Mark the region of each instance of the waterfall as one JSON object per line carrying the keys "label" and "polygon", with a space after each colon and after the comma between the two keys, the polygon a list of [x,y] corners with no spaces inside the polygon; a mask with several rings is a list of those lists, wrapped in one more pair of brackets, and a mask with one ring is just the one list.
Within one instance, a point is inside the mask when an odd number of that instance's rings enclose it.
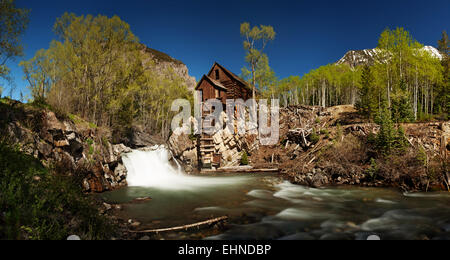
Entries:
{"label": "waterfall", "polygon": [[191,176],[184,174],[180,165],[176,160],[177,168],[173,167],[169,162],[169,157],[173,157],[170,152],[165,146],[155,146],[148,150],[134,150],[130,153],[124,155],[122,159],[125,167],[127,168],[128,174],[127,178],[128,186],[135,187],[148,187],[169,190],[190,190],[200,188],[209,188],[213,186],[224,185],[230,185],[243,182],[244,178],[235,177],[231,178],[227,177],[207,177]]}

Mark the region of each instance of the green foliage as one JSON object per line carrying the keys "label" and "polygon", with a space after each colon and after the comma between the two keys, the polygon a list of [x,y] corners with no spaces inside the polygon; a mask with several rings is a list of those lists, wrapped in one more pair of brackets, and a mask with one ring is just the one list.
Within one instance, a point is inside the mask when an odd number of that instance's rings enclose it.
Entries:
{"label": "green foliage", "polygon": [[119,140],[127,135],[134,124],[137,123],[152,131],[162,131],[167,136],[174,113],[170,110],[171,102],[178,98],[186,98],[192,100],[192,96],[182,79],[170,68],[164,71],[158,69],[152,55],[156,55],[155,60],[174,60],[164,54],[148,48],[140,44],[138,39],[132,32],[129,25],[116,16],[110,17],[99,15],[95,17],[91,15],[81,16],[66,13],[58,19],[53,27],[58,39],[50,43],[50,49],[38,51],[32,59],[21,63],[26,79],[29,83],[34,100],[40,98],[46,100],[52,107],[68,114],[78,115],[86,121],[91,122],[90,127],[105,126],[112,128],[115,139]]}
{"label": "green foliage", "polygon": [[41,49],[37,51],[34,57],[28,61],[22,61],[19,65],[23,68],[24,74],[24,79],[26,79],[29,85],[28,88],[30,89],[32,96],[35,100],[45,100],[45,99],[49,92],[51,87],[51,71],[52,69],[51,60],[47,58],[51,55],[49,51]]}
{"label": "green foliage", "polygon": [[[261,76],[262,80],[254,79],[260,89],[264,98],[279,98],[281,106],[303,104],[324,107],[347,104],[355,104],[361,114],[372,120],[376,118],[380,108],[386,105],[392,112],[393,121],[397,123],[413,121],[420,117],[427,118],[433,114],[441,114],[440,118],[447,119],[450,106],[450,89],[448,53],[448,37],[445,32],[439,42],[439,48],[444,55],[444,60],[440,62],[428,52],[423,50],[423,45],[413,39],[409,32],[402,28],[397,28],[393,30],[387,29],[380,34],[377,48],[374,52],[373,61],[369,62],[368,66],[358,66],[354,67],[347,64],[329,64],[310,71],[301,78],[290,77],[278,80],[272,69],[268,66],[268,62],[261,58],[261,65],[255,67],[255,79]],[[252,75],[251,70],[243,68],[243,75],[248,78]]]}
{"label": "green foliage", "polygon": [[90,138],[89,137],[86,141],[86,142],[88,145],[88,153],[89,155],[93,155],[95,150],[94,143],[94,141]]}
{"label": "green foliage", "polygon": [[76,234],[85,239],[104,239],[109,237],[115,229],[105,217],[100,216],[97,208],[90,199],[83,194],[77,180],[72,177],[54,175],[42,166],[38,160],[0,143],[0,212],[0,239],[10,239],[61,240],[72,234]]}
{"label": "green foliage", "polygon": [[417,160],[420,161],[423,166],[426,166],[427,162],[427,156],[426,152],[423,147],[420,146],[417,152]]}
{"label": "green foliage", "polygon": [[321,137],[317,134],[315,129],[313,129],[313,131],[308,137],[308,139],[311,143],[316,144],[318,141],[319,143],[320,138]]}
{"label": "green foliage", "polygon": [[395,134],[394,125],[391,116],[391,112],[386,108],[384,108],[380,113],[376,120],[376,124],[380,125],[380,130],[376,138],[376,145],[378,150],[382,152],[387,154],[391,152],[393,150],[394,146]]}
{"label": "green foliage", "polygon": [[268,42],[269,42],[275,39],[276,34],[272,26],[267,26],[263,25],[259,26],[255,26],[251,28],[249,23],[245,22],[240,25],[240,31],[241,35],[244,39],[243,46],[246,52],[245,60],[248,64],[250,69],[247,70],[251,72],[251,75],[254,95],[256,90],[255,89],[257,82],[256,83],[257,78],[256,71],[261,61],[262,61],[263,65],[262,70],[260,66],[259,71],[270,72],[270,67],[269,69],[265,68],[266,64],[268,67],[268,61],[267,57],[263,52]]}
{"label": "green foliage", "polygon": [[375,82],[375,79],[370,66],[367,65],[363,67],[361,76],[359,94],[360,98],[358,102],[356,103],[356,107],[360,114],[364,115],[368,118],[373,118],[378,106],[378,100],[376,90],[374,86]]}
{"label": "green foliage", "polygon": [[391,109],[393,121],[396,123],[403,123],[413,121],[414,117],[411,104],[409,100],[409,94],[406,87],[406,82],[403,80],[401,80],[398,87],[395,92],[392,93],[391,100]]}
{"label": "green foliage", "polygon": [[329,133],[328,129],[321,129],[320,132],[321,135],[329,135]]}
{"label": "green foliage", "polygon": [[69,113],[68,116],[71,121],[76,124],[79,124],[83,121],[79,119],[76,115],[72,114]]}
{"label": "green foliage", "polygon": [[368,177],[371,181],[376,180],[379,170],[379,168],[375,159],[373,158],[371,158],[370,161],[370,166],[367,170],[367,172],[366,172]]}
{"label": "green foliage", "polygon": [[[277,77],[272,69],[269,65],[269,60],[266,54],[262,54],[260,59],[255,68],[254,74],[255,76],[255,83],[258,88],[261,92],[263,98],[270,99],[274,98],[278,90],[279,84]],[[245,67],[243,67],[241,77],[247,81],[247,82],[252,83],[253,79],[253,75],[251,69],[250,70]]]}
{"label": "green foliage", "polygon": [[9,60],[12,58],[23,55],[23,47],[21,44],[20,37],[25,31],[27,27],[29,20],[28,18],[29,14],[29,10],[17,8],[16,5],[15,0],[0,0],[0,78],[8,79],[9,69],[5,64]]}
{"label": "green foliage", "polygon": [[404,130],[400,125],[397,129],[394,127],[394,123],[392,119],[391,113],[388,108],[384,108],[376,119],[376,123],[380,125],[380,130],[375,139],[375,144],[378,151],[384,155],[388,155],[394,152],[404,152],[404,151],[408,144],[405,134]]}
{"label": "green foliage", "polygon": [[241,161],[241,165],[247,165],[249,164],[248,155],[246,151],[245,150],[242,152]]}

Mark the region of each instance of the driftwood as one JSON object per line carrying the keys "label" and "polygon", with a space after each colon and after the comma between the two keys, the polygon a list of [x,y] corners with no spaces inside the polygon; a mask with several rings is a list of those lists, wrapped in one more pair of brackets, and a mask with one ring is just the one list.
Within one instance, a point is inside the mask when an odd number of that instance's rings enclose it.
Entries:
{"label": "driftwood", "polygon": [[296,128],[298,129],[289,130],[288,135],[287,133],[288,141],[288,142],[291,141],[297,144],[303,145],[301,146],[303,147],[308,147],[312,144],[309,142],[308,142],[306,138],[313,132],[313,129],[312,128],[308,129],[302,128]]}
{"label": "driftwood", "polygon": [[129,232],[134,233],[161,233],[166,232],[177,231],[188,230],[188,229],[197,227],[198,228],[205,225],[210,225],[226,221],[228,218],[227,216],[223,216],[221,217],[220,217],[201,222],[193,224],[175,227],[158,229],[148,230],[137,231],[129,230]]}

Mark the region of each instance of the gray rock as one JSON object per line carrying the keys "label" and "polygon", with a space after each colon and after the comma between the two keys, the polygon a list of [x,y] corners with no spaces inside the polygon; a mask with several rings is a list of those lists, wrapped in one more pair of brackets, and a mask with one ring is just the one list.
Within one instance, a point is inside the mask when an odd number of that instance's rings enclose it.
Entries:
{"label": "gray rock", "polygon": [[51,155],[53,147],[50,145],[44,142],[38,142],[36,146],[38,151],[44,158],[48,158]]}
{"label": "gray rock", "polygon": [[114,170],[114,175],[118,177],[120,178],[118,179],[122,179],[126,177],[127,175],[127,170],[125,166],[119,163],[115,169]]}
{"label": "gray rock", "polygon": [[68,141],[76,139],[76,134],[73,132],[67,135],[66,136],[67,140],[70,140]]}
{"label": "gray rock", "polygon": [[132,149],[128,147],[123,144],[118,144],[116,145],[112,145],[113,154],[116,156],[120,156],[124,153],[128,153],[132,151]]}
{"label": "gray rock", "polygon": [[155,145],[156,144],[151,135],[143,130],[142,128],[138,127],[134,127],[131,131],[131,133],[127,143],[127,145],[133,148],[141,148]]}
{"label": "gray rock", "polygon": [[105,211],[108,211],[112,209],[112,206],[111,205],[107,203],[103,203],[103,208],[104,206]]}
{"label": "gray rock", "polygon": [[151,239],[150,237],[146,235],[146,236],[141,237],[139,240],[147,241]]}
{"label": "gray rock", "polygon": [[66,239],[69,241],[78,241],[82,239],[78,236],[76,235],[71,235]]}

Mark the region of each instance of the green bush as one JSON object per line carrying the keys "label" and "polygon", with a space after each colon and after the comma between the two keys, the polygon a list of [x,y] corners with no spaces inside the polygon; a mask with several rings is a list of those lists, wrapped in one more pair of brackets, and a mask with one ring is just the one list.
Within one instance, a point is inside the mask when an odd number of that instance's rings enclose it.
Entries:
{"label": "green bush", "polygon": [[317,134],[315,129],[313,129],[313,131],[308,137],[308,139],[311,143],[316,144],[318,141],[319,143],[320,138],[321,137]]}
{"label": "green bush", "polygon": [[246,151],[244,150],[242,153],[241,161],[241,165],[247,165],[249,164],[248,155]]}
{"label": "green bush", "polygon": [[115,228],[105,217],[100,215],[97,207],[90,198],[83,194],[78,180],[73,177],[55,175],[42,166],[40,162],[33,157],[24,154],[0,142],[0,213],[0,239],[61,240],[72,234],[78,235],[83,239],[105,239],[111,236]]}
{"label": "green bush", "polygon": [[372,181],[376,179],[378,174],[379,169],[375,159],[373,158],[371,158],[370,163],[370,167],[367,171],[367,176],[368,176],[371,181],[372,179]]}
{"label": "green bush", "polygon": [[375,144],[377,151],[385,155],[390,154],[394,152],[404,152],[408,144],[405,134],[404,129],[400,126],[395,129],[393,121],[390,110],[385,107],[380,113],[375,122],[380,125],[380,129],[379,133],[375,136]]}
{"label": "green bush", "polygon": [[326,129],[321,129],[320,134],[323,135],[328,135],[329,133],[330,132]]}

